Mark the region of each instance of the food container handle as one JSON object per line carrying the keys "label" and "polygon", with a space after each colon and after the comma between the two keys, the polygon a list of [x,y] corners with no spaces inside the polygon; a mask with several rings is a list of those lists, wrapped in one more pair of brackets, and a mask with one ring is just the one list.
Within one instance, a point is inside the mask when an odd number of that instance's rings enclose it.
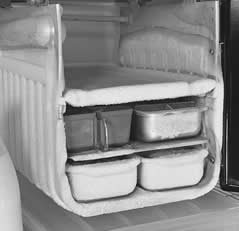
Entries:
{"label": "food container handle", "polygon": [[206,106],[199,106],[197,109],[193,108],[184,110],[183,113],[192,112],[196,111],[203,112],[208,110],[208,107]]}
{"label": "food container handle", "polygon": [[192,112],[197,112],[195,111],[203,112],[208,110],[208,107],[204,106],[201,106],[197,108],[196,107],[194,108],[195,107],[191,108],[187,108],[177,109],[171,112],[161,112],[168,116],[173,114],[177,114],[178,112],[178,114]]}
{"label": "food container handle", "polygon": [[103,118],[102,120],[103,124],[104,132],[104,142],[105,140],[103,148],[104,151],[108,151],[109,147],[109,136],[108,131],[107,120]]}

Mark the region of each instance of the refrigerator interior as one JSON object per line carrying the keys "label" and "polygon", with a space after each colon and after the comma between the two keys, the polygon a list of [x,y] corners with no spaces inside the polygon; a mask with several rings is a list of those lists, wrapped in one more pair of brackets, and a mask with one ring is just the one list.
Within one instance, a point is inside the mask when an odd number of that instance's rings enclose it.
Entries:
{"label": "refrigerator interior", "polygon": [[[100,21],[98,17],[102,8],[96,5],[98,12],[90,11],[90,22],[85,22],[84,6],[88,10],[87,5],[83,5],[78,10],[76,5],[74,11],[69,5],[65,4],[64,13],[62,19],[66,27],[67,35],[63,45],[63,51],[65,86],[64,95],[67,105],[75,108],[99,105],[131,104],[143,102],[149,104],[154,100],[170,99],[176,102],[188,97],[199,96],[209,101],[216,82],[221,82],[215,76],[220,75],[217,68],[220,66],[218,44],[219,20],[218,3],[209,1],[207,8],[205,3],[205,13],[200,7],[200,3],[193,9],[200,22],[198,26],[186,27],[184,23],[177,25],[175,19],[167,21],[167,17],[173,17],[176,8],[182,11],[185,18],[185,10],[192,10],[190,7],[181,9],[182,1],[171,1],[168,6],[164,0],[159,4],[155,1],[147,7],[131,12],[128,20],[133,20],[132,25],[127,23],[127,8],[123,3],[119,12],[113,8],[104,8],[104,15],[113,14],[114,20],[120,20],[112,24]],[[158,29],[160,30],[165,26],[173,30],[179,37],[184,33],[198,33],[202,37],[198,40],[203,41],[204,36],[212,39],[215,55],[212,62],[201,68],[207,72],[206,77],[190,72],[184,72],[178,63],[179,57],[175,62],[171,59],[174,67],[167,58],[167,54],[163,55],[160,64],[160,55],[153,59],[154,49],[159,49],[156,42],[150,47],[148,42],[155,38],[149,36],[153,34],[157,38]],[[134,144],[121,148],[109,149],[108,152],[96,151],[68,153],[69,160],[82,161],[120,156],[129,156],[134,153]],[[205,146],[203,137],[195,137],[191,139],[172,141],[149,143],[135,144],[137,152],[150,151],[160,149],[197,145]],[[131,196],[137,198],[137,203],[141,203],[143,195],[150,197],[150,193],[142,192],[138,186]],[[191,26],[198,21],[194,20],[194,15],[190,12],[188,15]],[[73,192],[75,184],[72,176],[68,175]],[[156,19],[156,26],[150,28],[152,21]],[[162,34],[169,35],[167,30],[163,29]],[[162,43],[169,46],[161,36]],[[205,17],[200,17],[199,12],[203,12]],[[197,60],[196,56],[191,57],[191,60]],[[157,11],[160,11],[159,18],[157,18]],[[165,7],[166,14],[161,11]],[[198,63],[208,63],[205,60]],[[182,21],[188,21],[183,17]],[[185,40],[190,44],[186,36]],[[174,46],[172,41],[169,45]],[[159,59],[159,63],[154,62]],[[207,137],[207,132],[203,133]],[[152,201],[154,196],[151,194]],[[143,40],[144,44],[139,41]]]}
{"label": "refrigerator interior", "polygon": [[[220,167],[221,127],[216,125],[221,122],[221,105],[223,98],[222,90],[223,86],[220,70],[219,31],[219,5],[218,1],[207,3],[212,5],[206,23],[197,10],[197,5],[192,5],[186,10],[193,9],[205,27],[201,27],[200,23],[194,21],[192,13],[184,12],[186,8],[179,8],[193,21],[190,27],[183,26],[185,34],[175,18],[169,22],[176,31],[172,33],[180,36],[181,42],[188,38],[187,32],[191,30],[200,34],[200,40],[196,35],[192,35],[193,40],[196,39],[196,51],[199,45],[206,47],[207,55],[201,55],[201,66],[197,65],[198,59],[188,59],[193,55],[184,58],[197,69],[186,72],[178,66],[179,57],[173,70],[169,59],[165,62],[164,55],[159,63],[160,69],[154,70],[155,65],[154,61],[159,59],[149,59],[145,56],[143,60],[138,59],[139,55],[134,54],[132,59],[128,56],[132,41],[143,41],[148,38],[153,39],[151,35],[160,36],[166,47],[170,45],[167,40],[170,31],[160,28],[151,28],[138,32],[137,22],[150,24],[152,10],[153,19],[158,16],[156,11],[165,6],[165,2],[157,8],[153,5],[148,12],[147,6],[137,17],[138,9],[132,13],[137,19],[133,26],[125,27],[131,18],[125,16],[127,9],[122,10],[110,1],[103,1],[99,4],[95,1],[67,4],[62,0],[63,14],[59,5],[40,8],[13,8],[21,19],[15,23],[30,23],[32,19],[25,19],[23,13],[33,15],[36,23],[46,22],[48,26],[53,26],[57,36],[53,37],[47,35],[47,42],[38,49],[3,51],[1,56],[2,64],[1,80],[5,88],[2,100],[3,107],[1,120],[8,122],[2,123],[3,129],[3,137],[12,155],[14,163],[18,170],[40,189],[50,196],[61,206],[82,216],[90,216],[127,210],[195,198],[209,192],[217,182]],[[125,147],[113,148],[108,152],[95,150],[87,155],[79,155],[80,158],[84,157],[86,161],[122,156],[129,156],[135,153],[188,146],[201,147],[208,149],[209,154],[205,161],[204,171],[202,180],[196,186],[177,188],[173,190],[151,191],[137,186],[133,193],[125,197],[89,202],[78,201],[73,198],[66,169],[66,164],[69,152],[66,148],[66,134],[64,118],[66,106],[70,105],[77,108],[104,105],[136,103],[144,101],[151,103],[155,100],[169,100],[177,102],[185,98],[195,97],[203,101],[209,110],[204,114],[200,135],[189,139],[150,143],[137,142]],[[135,49],[132,54],[139,48],[141,54],[146,54],[144,47],[152,45],[146,42]],[[182,45],[193,50],[190,39]],[[12,27],[12,23],[3,29],[8,34]],[[163,22],[167,22],[167,14],[171,15],[167,9]],[[2,18],[8,22],[8,16],[6,11]],[[49,14],[54,20],[46,19],[44,14]],[[122,37],[122,49],[120,54],[119,42]],[[61,23],[61,19],[65,23],[67,34]],[[211,38],[210,42],[205,42],[204,36]],[[171,6],[181,1],[171,1]],[[154,46],[149,48],[151,56]],[[125,7],[124,3],[120,2],[121,8]],[[195,58],[199,53],[194,51]],[[1,40],[3,45],[7,41]],[[39,43],[38,39],[32,41]],[[199,50],[204,54],[205,50]],[[187,61],[183,65],[188,66]]]}

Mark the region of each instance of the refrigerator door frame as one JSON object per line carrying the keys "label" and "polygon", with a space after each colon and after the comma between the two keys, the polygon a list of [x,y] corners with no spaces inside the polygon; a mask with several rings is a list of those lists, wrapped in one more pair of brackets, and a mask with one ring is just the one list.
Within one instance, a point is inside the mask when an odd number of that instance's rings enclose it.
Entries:
{"label": "refrigerator door frame", "polygon": [[[231,0],[221,0],[221,33],[222,55],[222,61],[225,90],[224,109],[224,128],[223,135],[224,133],[223,139],[222,162],[221,169],[220,182],[221,188],[226,191],[232,191],[239,192],[239,181],[233,180],[230,176],[230,168],[229,159],[233,152],[232,147],[230,140],[232,140],[232,131],[231,133],[232,125],[232,119],[231,115],[232,111],[232,90],[231,92],[232,86],[232,69],[230,56],[231,48],[230,44],[231,28]],[[239,179],[239,173],[238,176]]]}

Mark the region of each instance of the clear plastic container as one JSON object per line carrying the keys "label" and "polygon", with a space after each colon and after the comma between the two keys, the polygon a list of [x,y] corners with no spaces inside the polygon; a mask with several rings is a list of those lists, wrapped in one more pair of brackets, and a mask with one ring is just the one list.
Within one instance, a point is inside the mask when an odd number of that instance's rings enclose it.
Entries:
{"label": "clear plastic container", "polygon": [[86,110],[74,110],[70,112],[71,113],[64,116],[65,125],[66,137],[66,142],[67,148],[69,152],[74,152],[85,151],[91,149],[97,148],[97,123],[96,114],[88,111]]}

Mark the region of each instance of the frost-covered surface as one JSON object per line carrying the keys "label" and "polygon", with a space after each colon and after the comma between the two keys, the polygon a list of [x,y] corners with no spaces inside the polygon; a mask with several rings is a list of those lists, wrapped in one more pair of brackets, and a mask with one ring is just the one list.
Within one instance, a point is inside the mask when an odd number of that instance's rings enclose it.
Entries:
{"label": "frost-covered surface", "polygon": [[163,70],[167,71],[170,70],[175,70],[178,72],[191,72],[203,75],[215,75],[214,54],[214,42],[202,36],[173,31],[162,27],[154,27],[150,28],[141,29],[123,36],[120,43],[120,61],[123,66],[146,69],[144,68]]}

